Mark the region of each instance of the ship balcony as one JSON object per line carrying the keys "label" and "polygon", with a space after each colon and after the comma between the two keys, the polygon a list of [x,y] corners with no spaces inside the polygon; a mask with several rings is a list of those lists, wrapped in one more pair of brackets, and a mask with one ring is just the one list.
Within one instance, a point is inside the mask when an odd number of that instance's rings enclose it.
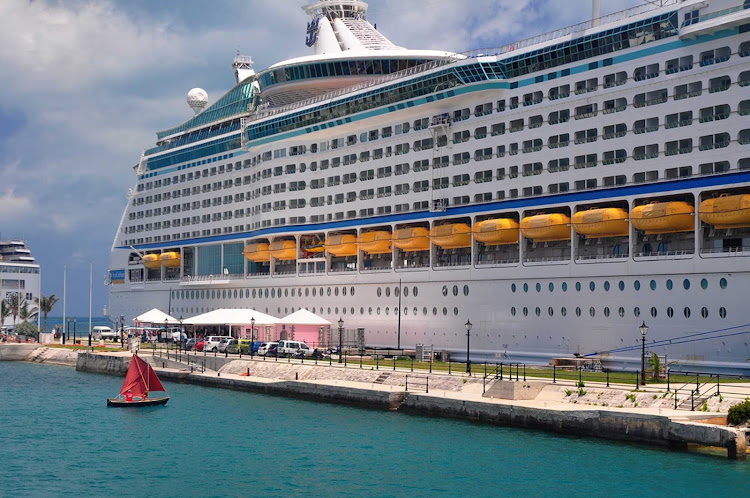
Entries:
{"label": "ship balcony", "polygon": [[705,249],[701,250],[700,255],[703,258],[713,258],[736,257],[745,257],[750,256],[750,246],[739,246],[741,247],[715,248]]}
{"label": "ship balcony", "polygon": [[524,266],[534,266],[557,265],[562,265],[570,263],[570,256],[569,254],[566,256],[563,255],[559,256],[537,257],[526,257],[523,262]]}
{"label": "ship balcony", "polygon": [[686,249],[685,250],[667,251],[636,252],[632,254],[635,261],[644,261],[667,260],[684,260],[693,258],[694,254],[694,250]]}
{"label": "ship balcony", "polygon": [[620,254],[602,254],[580,255],[576,257],[576,263],[584,264],[595,263],[612,263],[628,261],[627,260],[630,254],[624,253]]}
{"label": "ship balcony", "polygon": [[745,5],[741,5],[702,15],[697,19],[693,19],[683,22],[679,31],[679,39],[692,38],[696,38],[702,35],[708,35],[719,31],[724,30],[745,24],[750,22],[750,10]]}

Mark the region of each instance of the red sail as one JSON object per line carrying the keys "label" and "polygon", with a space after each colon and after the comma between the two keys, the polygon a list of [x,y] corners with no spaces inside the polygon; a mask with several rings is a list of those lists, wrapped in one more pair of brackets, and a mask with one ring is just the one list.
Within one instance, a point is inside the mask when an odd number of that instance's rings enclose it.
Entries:
{"label": "red sail", "polygon": [[134,354],[132,359],[121,390],[121,394],[131,393],[134,397],[148,397],[149,391],[165,391],[160,381],[151,367],[151,366]]}

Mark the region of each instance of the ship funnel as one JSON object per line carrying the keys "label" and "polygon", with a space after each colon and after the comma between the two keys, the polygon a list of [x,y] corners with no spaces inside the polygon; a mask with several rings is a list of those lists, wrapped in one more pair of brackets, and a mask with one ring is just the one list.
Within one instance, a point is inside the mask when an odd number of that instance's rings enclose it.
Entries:
{"label": "ship funnel", "polygon": [[601,0],[592,0],[592,16],[593,26],[599,26],[599,20],[601,17]]}

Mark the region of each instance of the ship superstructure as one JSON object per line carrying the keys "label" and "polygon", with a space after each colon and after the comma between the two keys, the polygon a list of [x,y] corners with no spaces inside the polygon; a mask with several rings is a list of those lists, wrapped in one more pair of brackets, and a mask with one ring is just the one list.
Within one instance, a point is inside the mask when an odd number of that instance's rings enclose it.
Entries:
{"label": "ship superstructure", "polygon": [[[0,236],[0,298],[9,303],[18,295],[21,303],[25,301],[31,305],[41,294],[41,274],[40,266],[36,261],[24,240],[20,238],[12,238],[4,239]],[[13,321],[12,315],[5,318],[4,323],[0,323],[0,328],[12,326]]]}
{"label": "ship superstructure", "polygon": [[750,96],[750,9],[737,0],[663,0],[494,49],[463,53],[406,50],[391,43],[367,19],[367,4],[354,0],[324,0],[305,7],[311,18],[305,37],[314,55],[288,60],[256,73],[248,57],[235,59],[236,87],[207,107],[200,92],[190,91],[199,113],[181,125],[158,133],[156,147],[146,150],[136,168],[137,180],[113,245],[110,266],[110,308],[128,319],[156,305],[185,317],[221,307],[250,307],[279,317],[304,307],[333,321],[343,318],[350,338],[368,345],[413,347],[418,342],[465,355],[465,321],[471,320],[472,356],[545,360],[571,354],[596,354],[605,361],[626,363],[640,357],[638,324],[649,323],[649,350],[686,364],[728,370],[750,368],[750,316],[742,296],[750,291]]}

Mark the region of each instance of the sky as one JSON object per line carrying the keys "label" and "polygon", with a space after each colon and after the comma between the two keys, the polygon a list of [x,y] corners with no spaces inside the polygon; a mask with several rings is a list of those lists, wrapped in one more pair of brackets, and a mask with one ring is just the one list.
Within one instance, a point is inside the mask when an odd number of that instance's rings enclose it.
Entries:
{"label": "sky", "polygon": [[[88,315],[89,263],[93,262],[93,315],[99,315],[108,301],[108,289],[102,284],[109,264],[109,252],[127,200],[125,196],[136,180],[133,170],[143,149],[154,146],[156,131],[178,125],[193,115],[184,98],[191,87],[205,88],[212,103],[234,85],[231,63],[237,51],[253,57],[257,72],[284,59],[310,54],[304,43],[307,17],[300,7],[309,2],[294,0],[64,0],[1,0],[0,5],[0,64],[4,97],[0,101],[0,237],[23,237],[42,268],[43,294],[63,295],[63,266],[67,264],[67,314]],[[495,47],[587,20],[591,13],[591,0],[370,0],[368,20],[397,45],[417,49],[466,50]],[[603,0],[603,14],[640,4],[644,0]],[[51,315],[62,315],[62,302]]]}

